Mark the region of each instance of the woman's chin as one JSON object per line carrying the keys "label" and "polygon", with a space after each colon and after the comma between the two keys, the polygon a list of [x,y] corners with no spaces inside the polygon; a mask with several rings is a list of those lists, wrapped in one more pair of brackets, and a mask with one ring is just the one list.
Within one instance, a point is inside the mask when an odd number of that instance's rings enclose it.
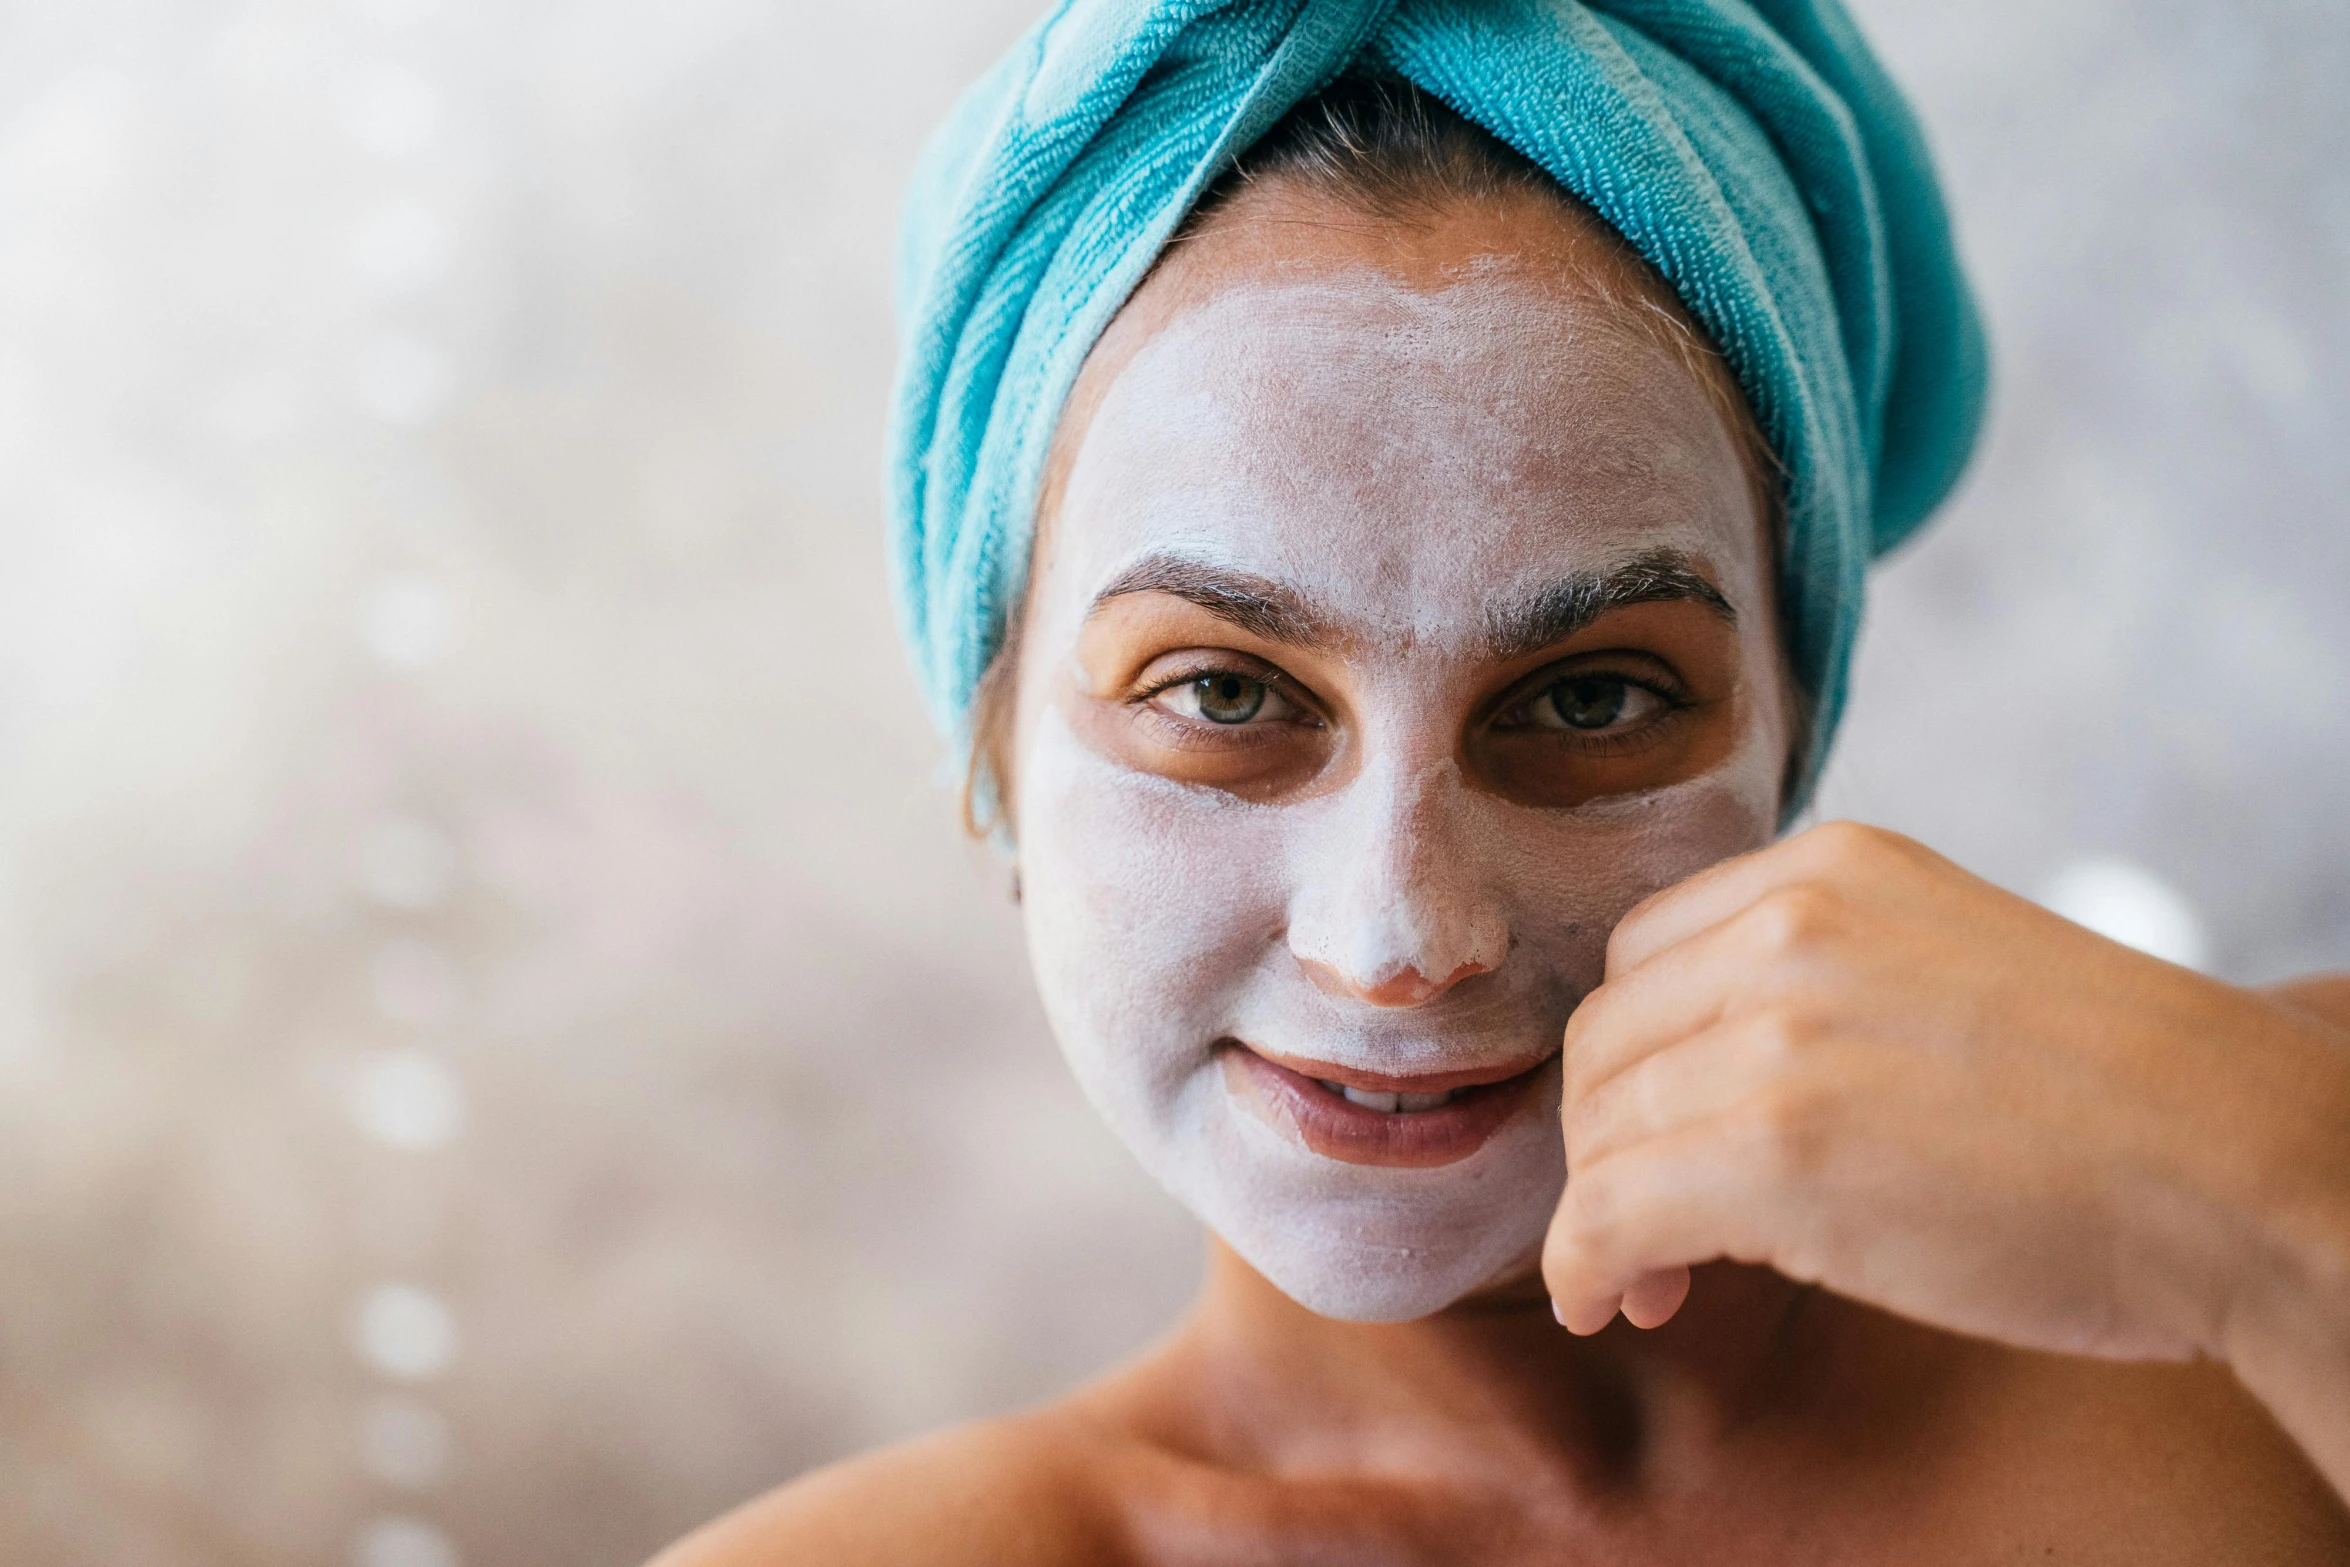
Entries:
{"label": "woman's chin", "polygon": [[1431,1316],[1518,1280],[1525,1273],[1525,1247],[1508,1248],[1501,1263],[1493,1263],[1482,1248],[1451,1255],[1430,1255],[1422,1249],[1384,1245],[1366,1237],[1340,1249],[1305,1252],[1291,1241],[1248,1242],[1219,1230],[1227,1244],[1289,1299],[1319,1316],[1353,1323],[1380,1324],[1407,1322]]}
{"label": "woman's chin", "polygon": [[1251,1112],[1229,1093],[1209,1139],[1212,1158],[1191,1169],[1195,1179],[1167,1184],[1238,1255],[1290,1299],[1321,1316],[1354,1322],[1387,1323],[1423,1318],[1527,1274],[1539,1251],[1566,1177],[1554,1096],[1535,1095],[1465,1154],[1436,1165],[1349,1161],[1318,1153],[1297,1134]]}

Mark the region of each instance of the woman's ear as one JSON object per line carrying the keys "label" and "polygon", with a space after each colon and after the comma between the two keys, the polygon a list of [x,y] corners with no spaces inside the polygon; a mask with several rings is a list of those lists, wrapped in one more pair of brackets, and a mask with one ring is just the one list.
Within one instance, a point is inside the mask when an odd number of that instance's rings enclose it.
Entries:
{"label": "woman's ear", "polygon": [[969,719],[971,742],[965,770],[961,805],[965,829],[971,838],[985,842],[1000,838],[1008,844],[1012,810],[1012,770],[1018,654],[1024,607],[1007,629],[1004,640],[981,677],[974,694]]}

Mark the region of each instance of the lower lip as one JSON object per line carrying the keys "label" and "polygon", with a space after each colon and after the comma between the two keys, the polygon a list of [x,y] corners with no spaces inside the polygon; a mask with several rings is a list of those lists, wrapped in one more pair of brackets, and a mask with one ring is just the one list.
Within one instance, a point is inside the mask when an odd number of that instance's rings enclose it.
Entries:
{"label": "lower lip", "polygon": [[1467,1158],[1534,1100],[1539,1086],[1556,1076],[1555,1057],[1510,1079],[1461,1091],[1445,1105],[1428,1111],[1386,1113],[1360,1106],[1321,1086],[1318,1082],[1265,1058],[1235,1042],[1222,1050],[1226,1086],[1274,1127],[1291,1130],[1314,1153],[1353,1164],[1415,1168],[1439,1167]]}

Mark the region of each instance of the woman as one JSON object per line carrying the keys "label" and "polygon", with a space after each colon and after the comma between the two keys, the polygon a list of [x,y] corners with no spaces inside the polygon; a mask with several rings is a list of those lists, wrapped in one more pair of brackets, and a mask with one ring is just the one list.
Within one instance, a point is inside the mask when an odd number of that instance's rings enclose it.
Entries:
{"label": "woman", "polygon": [[1163,1345],[1072,1399],[811,1475],[684,1542],[666,1562],[2327,1561],[2350,1549],[2350,980],[2253,995],[2113,946],[1886,834],[1840,824],[1785,836],[1834,730],[1865,560],[1923,519],[1964,463],[1980,406],[1981,349],[1916,132],[1832,0],[1276,4],[1078,0],[1038,27],[936,144],[914,211],[899,503],[910,628],[943,716],[975,746],[974,800],[1016,854],[1036,971],[1056,1035],[1095,1106],[1213,1235],[1199,1306]]}

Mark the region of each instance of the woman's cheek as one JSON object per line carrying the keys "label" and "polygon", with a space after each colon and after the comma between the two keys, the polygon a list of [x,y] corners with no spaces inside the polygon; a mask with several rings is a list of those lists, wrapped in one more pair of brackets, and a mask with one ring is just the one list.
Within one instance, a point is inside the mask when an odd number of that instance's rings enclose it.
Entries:
{"label": "woman's cheek", "polygon": [[1050,1021],[1083,1086],[1116,1128],[1140,1133],[1139,1117],[1164,1134],[1178,1094],[1205,1069],[1243,990],[1278,948],[1286,903],[1273,809],[1133,771],[1087,747],[1054,709],[1041,713],[1018,759],[1020,877],[1031,959]]}
{"label": "woman's cheek", "polygon": [[1767,845],[1775,834],[1778,792],[1775,759],[1738,757],[1716,772],[1647,793],[1593,804],[1576,813],[1579,859],[1617,888],[1608,929],[1638,902],[1726,859]]}

